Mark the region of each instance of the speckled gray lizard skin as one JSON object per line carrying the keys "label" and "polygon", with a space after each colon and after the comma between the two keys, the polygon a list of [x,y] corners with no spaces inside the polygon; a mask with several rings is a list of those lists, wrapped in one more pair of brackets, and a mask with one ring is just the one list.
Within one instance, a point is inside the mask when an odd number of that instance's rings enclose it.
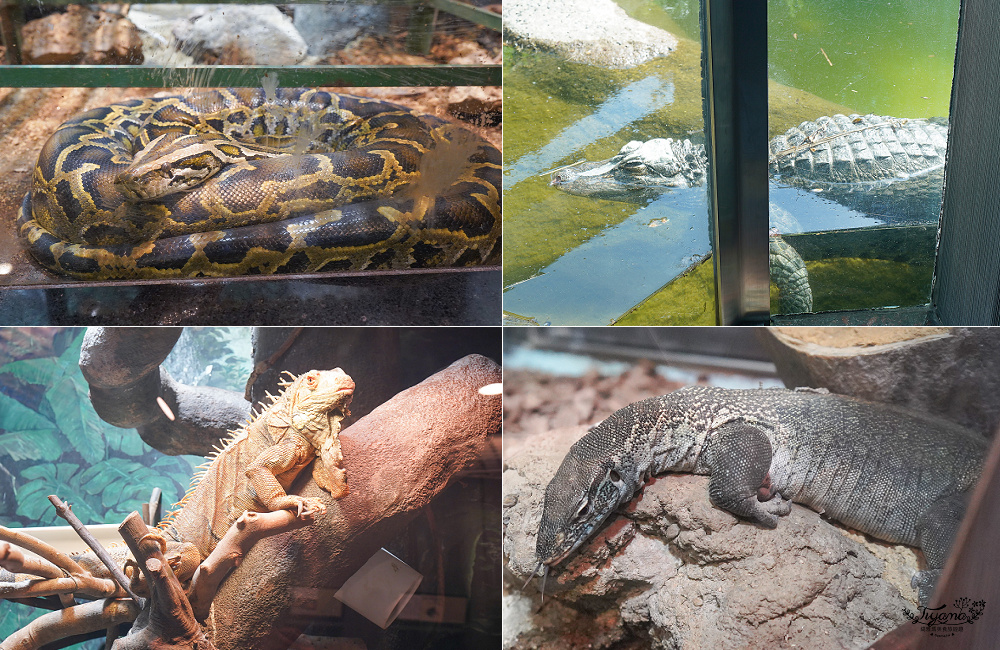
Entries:
{"label": "speckled gray lizard skin", "polygon": [[716,506],[768,528],[777,528],[779,516],[791,511],[789,500],[809,506],[834,520],[888,542],[919,546],[924,552],[928,568],[912,578],[922,605],[928,601],[962,517],[970,491],[978,480],[986,449],[986,441],[976,433],[940,418],[809,389],[732,390],[708,387],[689,387],[664,396],[639,401],[615,412],[573,445],[546,490],[536,547],[538,563],[546,572],[580,546],[616,508],[632,499],[650,476],[670,471],[710,475],[709,497]]}

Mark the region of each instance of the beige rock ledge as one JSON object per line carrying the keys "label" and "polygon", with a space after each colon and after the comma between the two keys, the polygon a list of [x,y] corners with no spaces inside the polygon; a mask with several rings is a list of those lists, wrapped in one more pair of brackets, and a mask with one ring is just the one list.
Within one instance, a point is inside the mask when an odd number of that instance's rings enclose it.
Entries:
{"label": "beige rock ledge", "polygon": [[516,0],[504,6],[504,38],[509,43],[553,52],[570,61],[618,69],[634,67],[657,57],[668,55],[676,49],[678,41],[674,35],[629,17],[624,10],[610,0],[554,0],[547,2],[535,2],[531,0]]}

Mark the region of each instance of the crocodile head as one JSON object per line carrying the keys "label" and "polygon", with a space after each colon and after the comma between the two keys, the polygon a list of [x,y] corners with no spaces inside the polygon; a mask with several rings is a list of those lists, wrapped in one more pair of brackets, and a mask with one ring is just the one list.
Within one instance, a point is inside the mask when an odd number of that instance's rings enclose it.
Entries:
{"label": "crocodile head", "polygon": [[616,156],[602,161],[584,162],[555,170],[550,177],[550,185],[568,193],[584,196],[636,203],[652,200],[672,188],[690,187],[703,184],[707,168],[704,147],[685,141],[657,138],[645,142],[633,141],[625,145]]}

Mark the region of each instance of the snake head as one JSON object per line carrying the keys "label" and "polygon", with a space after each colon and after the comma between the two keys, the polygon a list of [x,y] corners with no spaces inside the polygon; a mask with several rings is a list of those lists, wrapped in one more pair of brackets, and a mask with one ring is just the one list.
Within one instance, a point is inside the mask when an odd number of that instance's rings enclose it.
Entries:
{"label": "snake head", "polygon": [[130,166],[115,177],[114,185],[128,200],[133,202],[157,199],[172,194],[193,189],[218,172],[230,158],[219,150],[227,145],[207,140],[204,135],[196,134],[166,133],[157,137],[135,155]]}
{"label": "snake head", "polygon": [[625,480],[610,458],[596,463],[590,460],[586,449],[580,445],[586,438],[573,446],[545,491],[543,514],[536,543],[536,558],[545,566],[555,566],[577,549],[631,493]]}

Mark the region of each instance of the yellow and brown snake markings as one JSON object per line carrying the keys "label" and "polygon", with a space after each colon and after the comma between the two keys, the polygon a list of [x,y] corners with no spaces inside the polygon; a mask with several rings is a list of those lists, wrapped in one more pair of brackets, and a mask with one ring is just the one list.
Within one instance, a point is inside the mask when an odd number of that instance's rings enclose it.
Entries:
{"label": "yellow and brown snake markings", "polygon": [[91,110],[61,125],[43,147],[33,173],[33,184],[18,213],[18,229],[33,256],[49,270],[83,279],[173,278],[278,273],[469,265],[499,262],[501,215],[499,150],[463,128],[388,102],[306,89],[279,89],[270,97],[261,89],[227,89],[189,95],[131,100]]}

